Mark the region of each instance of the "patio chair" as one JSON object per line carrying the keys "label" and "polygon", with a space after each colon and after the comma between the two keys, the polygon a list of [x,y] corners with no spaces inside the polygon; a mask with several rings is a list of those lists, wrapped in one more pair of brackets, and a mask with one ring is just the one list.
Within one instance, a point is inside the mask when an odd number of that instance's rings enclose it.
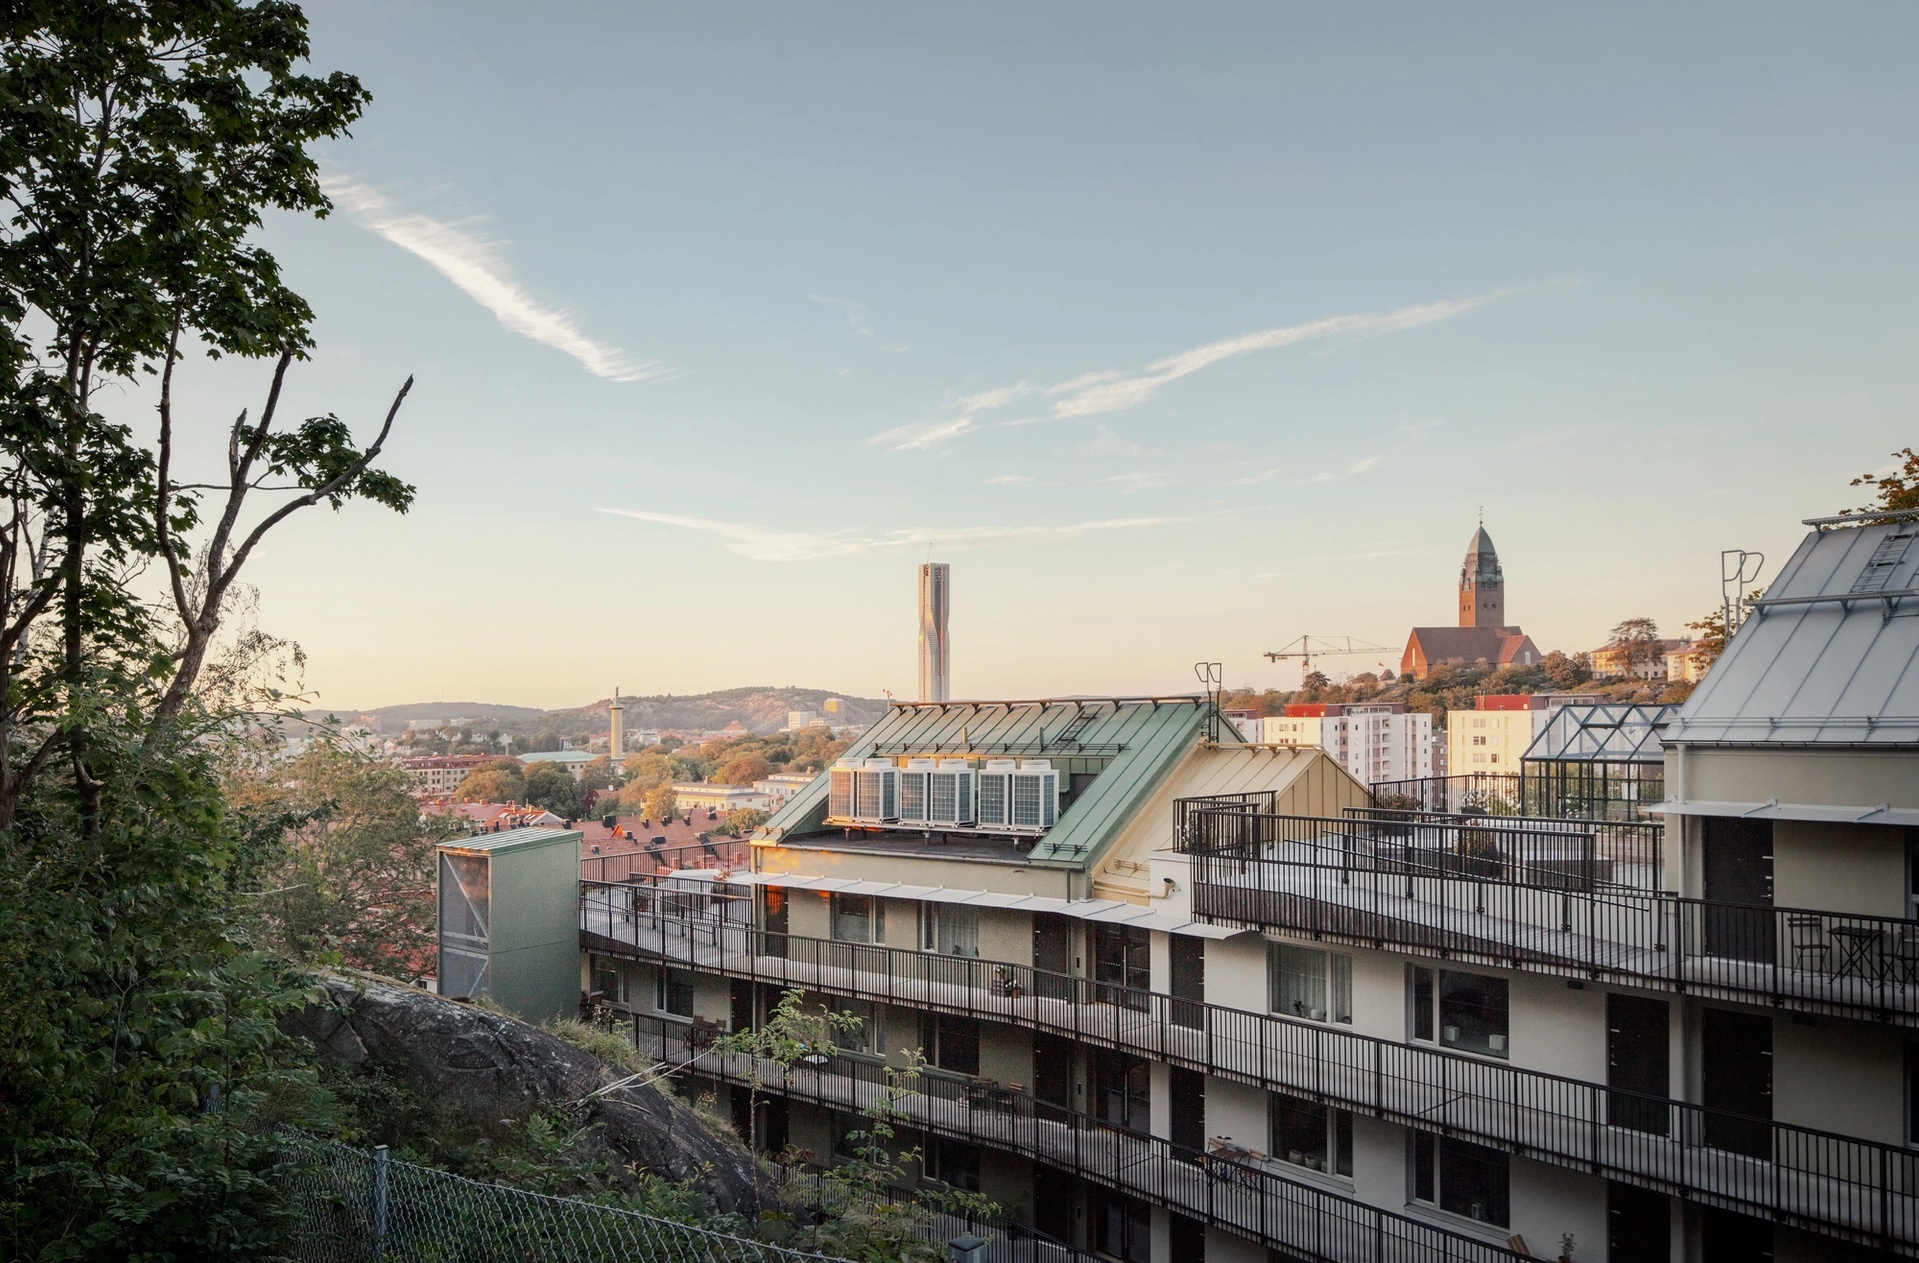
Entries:
{"label": "patio chair", "polygon": [[1919,985],[1919,933],[1909,929],[1900,931],[1886,952],[1887,969],[1892,979],[1902,985]]}
{"label": "patio chair", "polygon": [[1816,960],[1820,971],[1828,973],[1832,972],[1833,955],[1832,944],[1826,934],[1822,916],[1815,914],[1794,914],[1787,917],[1792,966],[1795,970],[1805,968],[1809,960]]}

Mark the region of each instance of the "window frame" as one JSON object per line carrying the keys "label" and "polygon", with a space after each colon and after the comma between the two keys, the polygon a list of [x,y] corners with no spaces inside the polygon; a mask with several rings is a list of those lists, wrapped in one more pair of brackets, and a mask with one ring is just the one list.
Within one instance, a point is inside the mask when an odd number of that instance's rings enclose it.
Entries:
{"label": "window frame", "polygon": [[[1512,1049],[1511,979],[1498,975],[1409,964],[1406,984],[1407,1040],[1435,1046],[1452,1052],[1499,1061],[1511,1061]],[[1478,984],[1495,983],[1500,999],[1497,1024],[1488,1016],[1484,1047],[1468,1041],[1463,1023],[1447,1024],[1449,980],[1469,979]],[[1454,1017],[1464,1016],[1455,1003]]]}
{"label": "window frame", "polygon": [[[1352,1025],[1354,1021],[1352,998],[1352,954],[1268,939],[1267,964],[1267,1011],[1283,1016],[1330,1025]],[[1285,1006],[1284,981],[1289,976],[1307,979],[1312,989],[1304,1000],[1293,998],[1291,1011]],[[1294,963],[1305,968],[1288,968],[1286,961],[1289,953]]]}
{"label": "window frame", "polygon": [[[1503,1151],[1434,1133],[1415,1129],[1408,1132],[1408,1200],[1424,1208],[1481,1225],[1506,1229],[1511,1228],[1511,1157]],[[1476,1164],[1499,1173],[1499,1186],[1488,1189],[1483,1216],[1474,1216],[1470,1210],[1471,1191],[1461,1191],[1456,1187],[1462,1180],[1461,1163]],[[1455,1172],[1449,1191],[1448,1166]]]}
{"label": "window frame", "polygon": [[[661,967],[655,969],[655,985],[654,1008],[656,1013],[691,1020],[697,1014],[697,976],[690,972]],[[686,1000],[686,1013],[671,1007],[675,991],[683,989]]]}
{"label": "window frame", "polygon": [[[1349,1179],[1353,1178],[1353,1112],[1289,1093],[1268,1091],[1268,1151],[1273,1160],[1320,1174]],[[1301,1158],[1297,1163],[1289,1156],[1294,1150],[1289,1146],[1296,1133],[1281,1134],[1288,1129],[1282,1124],[1282,1112],[1292,1115],[1290,1121],[1303,1124],[1317,1132],[1316,1149],[1300,1148]],[[1320,1165],[1313,1165],[1312,1158],[1317,1158]]]}

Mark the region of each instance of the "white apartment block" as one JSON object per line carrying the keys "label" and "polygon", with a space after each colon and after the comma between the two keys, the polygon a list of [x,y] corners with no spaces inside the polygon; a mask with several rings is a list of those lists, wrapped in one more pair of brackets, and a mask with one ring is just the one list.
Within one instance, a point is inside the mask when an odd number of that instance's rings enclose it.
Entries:
{"label": "white apartment block", "polygon": [[[647,1055],[684,1066],[684,1090],[709,1093],[765,1153],[796,1145],[831,1163],[904,1048],[923,1051],[929,1067],[901,1104],[901,1140],[922,1152],[911,1185],[982,1192],[1005,1211],[996,1258],[1176,1263],[1576,1259],[1578,1263],[1818,1263],[1919,1256],[1919,739],[1918,619],[1919,531],[1883,523],[1821,530],[1808,539],[1665,734],[1666,803],[1634,821],[1384,812],[1329,749],[1207,742],[1210,713],[1197,698],[893,706],[837,768],[797,795],[754,837],[749,871],[599,883],[527,899],[497,875],[490,894],[499,923],[519,926],[524,906],[579,920],[578,990],[607,996]],[[748,1098],[754,1068],[708,1051],[713,1033],[753,1025],[790,989],[860,1019],[839,1048]]]}
{"label": "white apartment block", "polygon": [[1366,784],[1434,776],[1432,717],[1422,712],[1408,713],[1401,704],[1297,704],[1288,706],[1286,715],[1264,717],[1260,722],[1260,741],[1269,744],[1322,748],[1359,781]]}
{"label": "white apartment block", "polygon": [[1480,695],[1473,709],[1448,711],[1445,739],[1447,775],[1460,776],[1478,773],[1519,774],[1524,754],[1549,725],[1554,714],[1565,705],[1591,705],[1603,700],[1596,696],[1571,694]]}

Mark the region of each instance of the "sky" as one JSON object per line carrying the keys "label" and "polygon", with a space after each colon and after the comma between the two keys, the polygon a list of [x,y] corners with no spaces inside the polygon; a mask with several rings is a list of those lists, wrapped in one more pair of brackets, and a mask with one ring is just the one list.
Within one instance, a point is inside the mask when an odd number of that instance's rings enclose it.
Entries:
{"label": "sky", "polygon": [[[1220,660],[1230,685],[1294,687],[1300,667],[1260,656],[1304,635],[1353,637],[1391,650],[1322,661],[1333,674],[1395,665],[1410,625],[1452,623],[1460,560],[1482,511],[1507,573],[1507,614],[1544,649],[1591,649],[1620,618],[1651,615],[1669,635],[1719,604],[1719,550],[1758,549],[1774,574],[1813,517],[1859,501],[1848,481],[1919,438],[1919,234],[1915,234],[1918,9],[1903,5],[1393,5],[393,4],[331,0],[309,6],[315,68],[359,74],[374,100],[352,135],[320,147],[333,215],[270,218],[262,238],[317,312],[315,356],[289,379],[290,415],[336,412],[369,438],[402,380],[415,377],[383,462],[419,490],[406,517],[366,504],[299,516],[248,563],[264,628],[303,646],[307,684],[328,707],[465,699],[561,708],[608,696],[792,684],[870,696],[914,691],[917,563],[951,563],[954,695],[979,698],[1192,691],[1194,661]],[[217,461],[223,425],[265,393],[266,365],[196,362],[175,385],[195,448]]]}

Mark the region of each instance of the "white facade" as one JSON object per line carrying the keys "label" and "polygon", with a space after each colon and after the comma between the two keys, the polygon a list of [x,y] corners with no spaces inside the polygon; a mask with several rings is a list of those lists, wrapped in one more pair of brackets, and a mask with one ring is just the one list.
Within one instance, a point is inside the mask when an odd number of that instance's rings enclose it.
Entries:
{"label": "white facade", "polygon": [[745,808],[769,810],[775,805],[770,797],[756,786],[752,787],[702,783],[674,784],[672,788],[678,808],[682,810],[711,808],[722,813]]}
{"label": "white facade", "polygon": [[1260,739],[1263,743],[1315,747],[1328,751],[1353,777],[1367,784],[1434,776],[1431,716],[1422,712],[1406,712],[1360,704],[1343,707],[1343,713],[1320,716],[1267,716],[1260,721]]}

